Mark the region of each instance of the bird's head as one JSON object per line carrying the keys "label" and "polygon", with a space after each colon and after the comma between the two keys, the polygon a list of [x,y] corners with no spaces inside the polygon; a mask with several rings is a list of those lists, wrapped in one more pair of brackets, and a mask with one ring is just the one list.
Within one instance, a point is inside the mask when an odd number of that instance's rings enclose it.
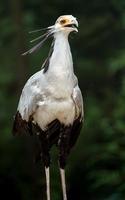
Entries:
{"label": "bird's head", "polygon": [[62,15],[64,16],[60,16],[56,21],[55,24],[46,28],[33,31],[29,32],[32,33],[40,31],[46,31],[46,32],[37,38],[31,41],[32,42],[36,41],[37,40],[42,39],[42,41],[41,41],[36,45],[32,48],[26,52],[21,55],[25,55],[30,54],[32,53],[39,49],[43,44],[46,40],[52,36],[56,35],[56,34],[61,32],[67,34],[65,35],[69,35],[70,32],[78,32],[78,22],[75,17],[74,17],[71,15]]}
{"label": "bird's head", "polygon": [[55,26],[54,24],[53,29],[55,29],[55,32],[61,32],[59,31],[67,33],[74,32],[78,32],[78,20],[77,22],[76,18],[71,15],[62,15],[64,16],[60,16],[56,21]]}

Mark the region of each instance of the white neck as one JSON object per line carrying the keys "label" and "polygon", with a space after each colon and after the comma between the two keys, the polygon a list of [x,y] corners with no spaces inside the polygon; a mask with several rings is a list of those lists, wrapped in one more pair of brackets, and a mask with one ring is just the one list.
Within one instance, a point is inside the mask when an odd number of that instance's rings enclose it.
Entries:
{"label": "white neck", "polygon": [[62,32],[59,32],[55,34],[55,39],[54,43],[53,52],[51,56],[49,66],[49,70],[47,71],[50,71],[54,73],[62,73],[64,72],[72,74],[73,72],[73,64],[72,57],[69,44],[68,39],[68,34],[66,34]]}

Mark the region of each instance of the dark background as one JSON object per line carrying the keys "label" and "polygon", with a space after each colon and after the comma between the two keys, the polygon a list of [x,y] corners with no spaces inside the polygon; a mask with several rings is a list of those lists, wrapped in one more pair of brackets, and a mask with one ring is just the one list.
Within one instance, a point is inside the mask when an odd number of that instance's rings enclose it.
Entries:
{"label": "dark background", "polygon": [[[73,55],[75,71],[79,79],[79,84],[83,94],[84,99],[85,119],[84,125],[78,141],[70,156],[66,170],[67,180],[67,187],[69,200],[121,200],[125,199],[125,0],[69,0],[65,2],[62,0],[28,0],[24,1],[20,0],[12,0],[8,1],[2,0],[0,3],[0,195],[4,195],[3,199],[11,198],[14,200],[37,200],[44,199],[43,195],[45,187],[43,170],[40,164],[35,165],[33,161],[34,155],[34,151],[33,138],[27,137],[13,137],[11,132],[13,121],[13,117],[16,111],[21,90],[26,80],[34,73],[40,69],[42,64],[48,53],[51,41],[48,41],[40,51],[30,56],[21,56],[21,54],[31,47],[29,41],[35,37],[40,35],[40,33],[29,35],[29,31],[52,25],[59,16],[63,14],[71,14],[78,18],[79,24],[79,34],[70,36],[70,43]],[[53,148],[53,160],[51,172],[52,185],[52,199],[57,200],[61,199],[61,191],[59,181],[59,173],[57,163],[57,152]]]}

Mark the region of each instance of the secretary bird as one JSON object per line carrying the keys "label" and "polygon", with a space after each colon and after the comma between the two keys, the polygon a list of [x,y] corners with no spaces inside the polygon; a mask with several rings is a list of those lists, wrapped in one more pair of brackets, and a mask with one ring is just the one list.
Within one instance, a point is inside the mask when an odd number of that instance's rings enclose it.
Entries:
{"label": "secretary bird", "polygon": [[[65,171],[66,161],[71,149],[75,144],[80,132],[82,126],[83,120],[83,104],[82,95],[78,85],[78,80],[74,73],[73,66],[72,56],[68,40],[69,33],[74,32],[78,32],[78,23],[75,17],[71,15],[65,15],[59,17],[53,26],[51,26],[45,29],[47,32],[34,40],[32,42],[42,38],[40,42],[28,51],[23,54],[24,55],[30,54],[34,52],[40,48],[47,39],[53,36],[53,40],[49,54],[47,58],[43,64],[42,69],[29,78],[24,87],[22,91],[14,121],[13,128],[13,135],[19,135],[24,134],[37,135],[40,142],[40,158],[41,158],[45,168],[46,182],[46,186],[47,200],[50,200],[50,150],[53,145],[56,144],[59,151],[59,155],[58,160],[59,164],[62,188],[63,196],[63,200],[67,200],[66,188],[65,175]],[[41,31],[42,29],[36,30]]]}

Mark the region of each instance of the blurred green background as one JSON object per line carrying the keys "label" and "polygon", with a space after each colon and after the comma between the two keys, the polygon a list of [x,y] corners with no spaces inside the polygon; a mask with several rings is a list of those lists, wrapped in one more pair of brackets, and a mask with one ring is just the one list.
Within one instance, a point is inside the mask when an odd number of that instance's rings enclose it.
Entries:
{"label": "blurred green background", "polygon": [[[35,165],[33,161],[34,147],[34,138],[24,137],[13,137],[11,132],[13,121],[22,87],[27,79],[34,73],[40,69],[42,64],[48,53],[51,41],[48,41],[39,52],[29,56],[21,56],[21,54],[31,47],[29,41],[35,37],[40,35],[40,33],[29,35],[29,31],[52,25],[58,17],[63,14],[71,14],[78,18],[79,24],[79,34],[70,36],[70,41],[74,62],[75,71],[79,79],[79,84],[83,94],[84,99],[85,119],[84,125],[78,141],[69,158],[69,161],[66,169],[68,197],[69,200],[125,200],[125,0],[69,0],[65,2],[62,0],[29,0],[25,1],[21,0],[13,0],[7,1],[1,0],[0,5],[0,106],[0,195],[4,194],[4,199],[12,198],[14,200],[36,200],[45,199],[42,195],[45,189],[43,169],[39,164]],[[57,156],[55,148],[51,172],[52,182],[52,198],[55,200],[61,199],[61,191],[59,181],[59,173],[56,162]]]}

